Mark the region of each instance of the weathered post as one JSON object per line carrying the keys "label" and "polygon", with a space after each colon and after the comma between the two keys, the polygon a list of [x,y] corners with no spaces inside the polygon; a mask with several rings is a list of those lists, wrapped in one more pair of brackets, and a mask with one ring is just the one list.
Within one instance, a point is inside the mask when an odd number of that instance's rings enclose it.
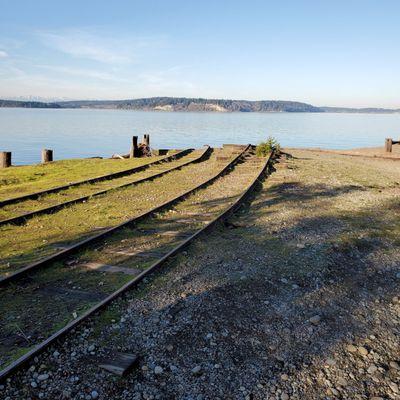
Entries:
{"label": "weathered post", "polygon": [[144,144],[149,147],[150,147],[150,136],[149,134],[145,134],[144,137]]}
{"label": "weathered post", "polygon": [[6,168],[11,166],[11,159],[12,153],[10,152],[9,152],[4,151],[0,152],[0,168]]}
{"label": "weathered post", "polygon": [[392,152],[393,139],[391,138],[386,138],[385,141],[385,151],[388,152]]}
{"label": "weathered post", "polygon": [[133,136],[132,139],[132,145],[130,151],[130,158],[134,158],[139,156],[138,145],[138,136]]}
{"label": "weathered post", "polygon": [[45,163],[53,161],[53,150],[47,149],[42,149],[41,158],[41,162],[44,163]]}

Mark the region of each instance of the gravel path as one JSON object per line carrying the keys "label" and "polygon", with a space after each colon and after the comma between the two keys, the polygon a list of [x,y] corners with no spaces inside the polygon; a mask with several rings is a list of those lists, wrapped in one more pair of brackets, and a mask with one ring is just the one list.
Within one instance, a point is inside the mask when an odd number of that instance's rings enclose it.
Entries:
{"label": "gravel path", "polygon": [[[400,399],[400,304],[399,300],[400,270],[400,254],[398,250],[400,226],[399,187],[400,167],[389,161],[356,159],[344,156],[303,151],[292,151],[294,158],[284,157],[275,165],[276,171],[265,183],[249,209],[242,210],[229,224],[204,237],[149,280],[117,302],[88,326],[82,328],[60,345],[38,359],[29,371],[23,371],[0,389],[2,399],[194,399]],[[95,361],[113,348],[140,355],[138,366],[126,378],[117,378],[99,369]]]}

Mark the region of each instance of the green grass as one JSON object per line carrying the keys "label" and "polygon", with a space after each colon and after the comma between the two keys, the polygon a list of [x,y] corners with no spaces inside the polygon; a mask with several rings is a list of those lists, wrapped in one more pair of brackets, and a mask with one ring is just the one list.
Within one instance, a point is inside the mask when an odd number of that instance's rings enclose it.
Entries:
{"label": "green grass", "polygon": [[174,171],[154,181],[149,181],[136,186],[113,191],[101,196],[94,197],[86,202],[69,207],[52,214],[35,217],[22,226],[6,225],[0,228],[0,273],[9,272],[20,266],[34,261],[59,250],[59,246],[65,246],[83,238],[93,235],[102,229],[114,226],[178,195],[197,185],[213,175],[222,167],[213,157],[209,160],[201,163],[190,165],[181,170]]}
{"label": "green grass", "polygon": [[177,167],[199,155],[198,151],[195,151],[179,159],[164,163],[160,165],[151,166],[143,171],[138,172],[121,177],[97,182],[92,184],[84,184],[72,187],[52,194],[44,195],[37,199],[27,200],[7,205],[1,208],[0,213],[0,219],[7,219],[29,212],[47,207],[53,206],[64,202],[86,196],[92,195],[100,191],[109,190],[117,187],[121,185],[128,184],[154,175],[162,171]]}
{"label": "green grass", "polygon": [[41,164],[26,166],[20,166],[12,167],[0,170],[0,198],[1,200],[47,189],[72,182],[78,181],[123,170],[146,164],[154,161],[163,157],[156,157],[137,159],[76,159],[57,161],[46,164]]}

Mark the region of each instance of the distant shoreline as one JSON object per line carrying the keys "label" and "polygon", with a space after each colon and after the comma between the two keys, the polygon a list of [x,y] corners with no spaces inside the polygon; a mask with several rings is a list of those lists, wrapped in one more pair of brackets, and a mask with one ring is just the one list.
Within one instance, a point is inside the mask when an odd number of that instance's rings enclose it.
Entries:
{"label": "distant shoreline", "polygon": [[151,111],[164,112],[204,112],[227,113],[237,112],[250,113],[254,112],[261,113],[342,113],[365,114],[400,114],[400,109],[372,108],[321,107],[317,107],[306,103],[290,101],[270,100],[255,101],[193,98],[157,97],[147,98],[127,100],[91,100],[48,102],[30,101],[0,100],[0,108],[24,108],[47,109],[98,109],[121,110]]}
{"label": "distant shoreline", "polygon": [[56,111],[75,110],[108,111],[122,111],[131,112],[129,111],[138,112],[151,113],[153,112],[163,114],[204,114],[276,114],[315,114],[322,115],[320,114],[336,115],[340,114],[355,115],[400,115],[400,111],[386,112],[381,112],[365,111],[361,112],[353,111],[327,111],[323,112],[319,111],[302,112],[298,111],[289,112],[279,111],[263,111],[265,112],[257,111],[249,112],[231,111],[227,112],[209,111],[198,111],[188,110],[174,111],[151,109],[132,109],[97,107],[80,107],[78,108],[66,107],[14,107],[0,106],[0,109],[6,109],[10,110],[15,109],[38,110],[52,110]]}

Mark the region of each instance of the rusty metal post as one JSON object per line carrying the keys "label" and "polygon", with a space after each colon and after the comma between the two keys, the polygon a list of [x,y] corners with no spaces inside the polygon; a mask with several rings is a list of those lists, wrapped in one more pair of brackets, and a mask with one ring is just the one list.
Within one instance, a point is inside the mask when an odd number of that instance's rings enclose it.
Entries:
{"label": "rusty metal post", "polygon": [[385,141],[385,151],[388,152],[392,152],[392,148],[393,140],[392,138],[386,138]]}
{"label": "rusty metal post", "polygon": [[53,161],[53,150],[47,149],[42,149],[41,158],[41,162],[44,163],[45,163]]}
{"label": "rusty metal post", "polygon": [[0,151],[0,168],[6,168],[11,166],[12,154],[11,152],[2,151],[1,153]]}
{"label": "rusty metal post", "polygon": [[134,158],[139,156],[138,141],[138,136],[133,136],[132,139],[132,143],[130,151],[130,158]]}

